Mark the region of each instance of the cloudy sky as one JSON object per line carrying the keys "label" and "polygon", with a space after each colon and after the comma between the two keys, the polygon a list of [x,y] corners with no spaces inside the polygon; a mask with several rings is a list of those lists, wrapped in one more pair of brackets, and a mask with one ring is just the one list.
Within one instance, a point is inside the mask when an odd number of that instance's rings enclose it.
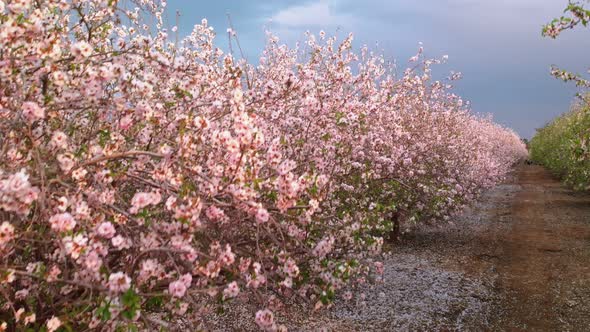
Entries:
{"label": "cloudy sky", "polygon": [[548,74],[551,63],[578,72],[587,71],[589,66],[590,30],[569,31],[556,40],[541,37],[541,28],[544,23],[561,14],[568,0],[310,0],[277,0],[253,1],[219,0],[213,1],[169,0],[167,14],[170,25],[174,25],[176,11],[181,11],[179,30],[181,34],[188,34],[195,23],[205,17],[218,33],[218,45],[227,45],[228,12],[250,62],[256,61],[265,42],[265,29],[274,32],[287,44],[293,45],[295,41],[303,39],[303,33],[308,30],[314,34],[324,29],[327,33],[343,35],[354,32],[356,46],[367,45],[403,66],[415,52],[419,42],[423,42],[427,57],[450,56],[449,64],[434,69],[442,75],[452,70],[462,72],[464,77],[456,86],[456,92],[471,102],[475,112],[493,114],[496,121],[513,128],[524,137],[531,137],[536,129],[557,115],[566,111],[574,99],[575,87],[556,80]]}

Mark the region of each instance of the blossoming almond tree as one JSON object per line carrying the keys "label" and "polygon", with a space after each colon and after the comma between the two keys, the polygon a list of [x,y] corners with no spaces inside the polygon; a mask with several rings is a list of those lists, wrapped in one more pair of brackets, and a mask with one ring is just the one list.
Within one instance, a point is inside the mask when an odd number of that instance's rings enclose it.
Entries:
{"label": "blossoming almond tree", "polygon": [[[461,99],[447,91],[450,82],[431,81],[431,66],[445,60],[423,59],[422,48],[414,59],[413,67],[397,79],[392,68],[387,67],[383,58],[372,54],[365,47],[359,56],[351,51],[352,35],[337,45],[335,38],[326,38],[322,32],[319,41],[311,35],[302,52],[291,50],[277,43],[277,38],[272,35],[264,57],[253,75],[257,85],[258,115],[264,118],[266,137],[281,137],[272,144],[285,147],[289,153],[288,158],[310,171],[329,175],[330,182],[325,201],[330,203],[321,209],[326,216],[337,215],[339,225],[346,219],[358,235],[371,233],[365,227],[389,230],[400,220],[415,221],[434,218],[443,219],[475,195],[483,188],[492,184],[510,168],[516,157],[526,153],[515,134],[484,119],[475,117],[468,112]],[[502,141],[509,143],[503,146],[497,145]]]}
{"label": "blossoming almond tree", "polygon": [[397,77],[381,58],[364,49],[357,55],[352,50],[352,36],[339,43],[333,38],[308,36],[306,58],[269,37],[269,44],[258,66],[249,65],[214,46],[214,32],[204,19],[183,42],[171,43],[161,19],[165,4],[148,0],[135,1],[137,8],[127,10],[116,1],[14,0],[0,2],[0,270],[1,317],[11,328],[116,330],[200,328],[201,318],[212,307],[242,296],[255,301],[261,309],[251,316],[262,330],[282,330],[273,313],[282,298],[310,299],[316,308],[329,303],[348,280],[363,280],[367,273],[382,272],[382,264],[362,264],[379,251],[384,237],[401,225],[447,218],[477,196],[479,191],[497,182],[526,151],[514,133],[468,112],[460,98],[448,92],[448,83],[432,81],[429,68],[439,61],[415,57],[415,66]]}

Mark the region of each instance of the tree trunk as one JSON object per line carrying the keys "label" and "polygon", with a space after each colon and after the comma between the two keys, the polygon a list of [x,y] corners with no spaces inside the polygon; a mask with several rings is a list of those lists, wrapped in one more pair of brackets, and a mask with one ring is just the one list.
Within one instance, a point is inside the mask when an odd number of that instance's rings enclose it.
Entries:
{"label": "tree trunk", "polygon": [[390,232],[388,241],[393,243],[395,242],[399,242],[401,239],[400,234],[401,236],[400,227],[400,216],[399,212],[396,212],[392,215],[391,220],[393,224],[393,228]]}

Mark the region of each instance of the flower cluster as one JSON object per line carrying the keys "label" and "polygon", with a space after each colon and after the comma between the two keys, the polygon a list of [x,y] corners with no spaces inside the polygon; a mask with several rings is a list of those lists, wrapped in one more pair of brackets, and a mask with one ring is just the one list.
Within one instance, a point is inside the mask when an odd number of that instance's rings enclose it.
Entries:
{"label": "flower cluster", "polygon": [[543,35],[554,39],[558,37],[562,31],[575,28],[577,25],[581,24],[586,27],[590,21],[590,11],[584,7],[583,1],[570,1],[564,12],[570,14],[570,17],[563,16],[555,19],[548,24],[544,26],[542,31]]}
{"label": "flower cluster", "polygon": [[363,280],[368,273],[383,271],[370,257],[380,251],[384,238],[420,222],[443,222],[503,177],[526,152],[516,134],[470,112],[466,103],[449,91],[451,81],[433,81],[430,67],[445,60],[425,59],[421,48],[410,68],[398,77],[382,58],[363,48],[358,54],[352,50],[352,35],[339,42],[336,38],[308,36],[305,49],[290,49],[272,35],[258,65],[250,65],[215,47],[213,30],[204,19],[184,40],[174,44],[162,24],[165,2],[148,0],[132,1],[138,8],[129,9],[109,0],[13,0],[0,2],[0,150],[0,247],[1,257],[0,282],[4,292],[1,319],[19,329],[158,329],[203,329],[205,308],[244,296],[264,308],[251,316],[262,330],[284,330],[273,314],[276,302],[289,297],[310,299],[315,307],[327,305],[348,282]]}
{"label": "flower cluster", "polygon": [[[24,169],[21,170],[8,176],[4,179],[0,181],[0,209],[7,211],[14,212],[20,215],[26,215],[29,211],[33,202],[37,200],[39,192],[38,188],[31,185],[29,181],[29,177]],[[0,169],[0,176],[4,175]]]}

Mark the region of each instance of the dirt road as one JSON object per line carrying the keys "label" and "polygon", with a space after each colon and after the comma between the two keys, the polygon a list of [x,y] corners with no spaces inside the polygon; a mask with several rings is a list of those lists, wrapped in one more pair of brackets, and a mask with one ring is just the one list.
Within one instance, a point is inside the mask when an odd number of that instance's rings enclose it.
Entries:
{"label": "dirt road", "polygon": [[[361,286],[357,297],[350,301],[338,300],[333,309],[313,314],[292,307],[288,315],[276,317],[282,322],[287,321],[291,331],[405,331],[409,330],[450,331],[458,330],[479,331],[590,331],[590,194],[575,193],[563,186],[541,167],[521,165],[505,183],[486,193],[475,206],[448,225],[422,227],[404,236],[404,242],[391,248],[392,252],[383,258],[385,271],[382,283]],[[241,305],[237,311],[230,310],[227,317],[219,322],[218,329],[225,331],[250,329],[251,314]],[[231,322],[241,322],[234,327]]]}
{"label": "dirt road", "polygon": [[541,167],[520,167],[517,174],[518,183],[522,188],[516,195],[511,207],[512,220],[510,232],[499,236],[496,265],[498,273],[497,291],[504,295],[496,310],[497,315],[492,326],[509,330],[534,330],[573,331],[590,330],[590,196],[571,192],[559,184]]}

